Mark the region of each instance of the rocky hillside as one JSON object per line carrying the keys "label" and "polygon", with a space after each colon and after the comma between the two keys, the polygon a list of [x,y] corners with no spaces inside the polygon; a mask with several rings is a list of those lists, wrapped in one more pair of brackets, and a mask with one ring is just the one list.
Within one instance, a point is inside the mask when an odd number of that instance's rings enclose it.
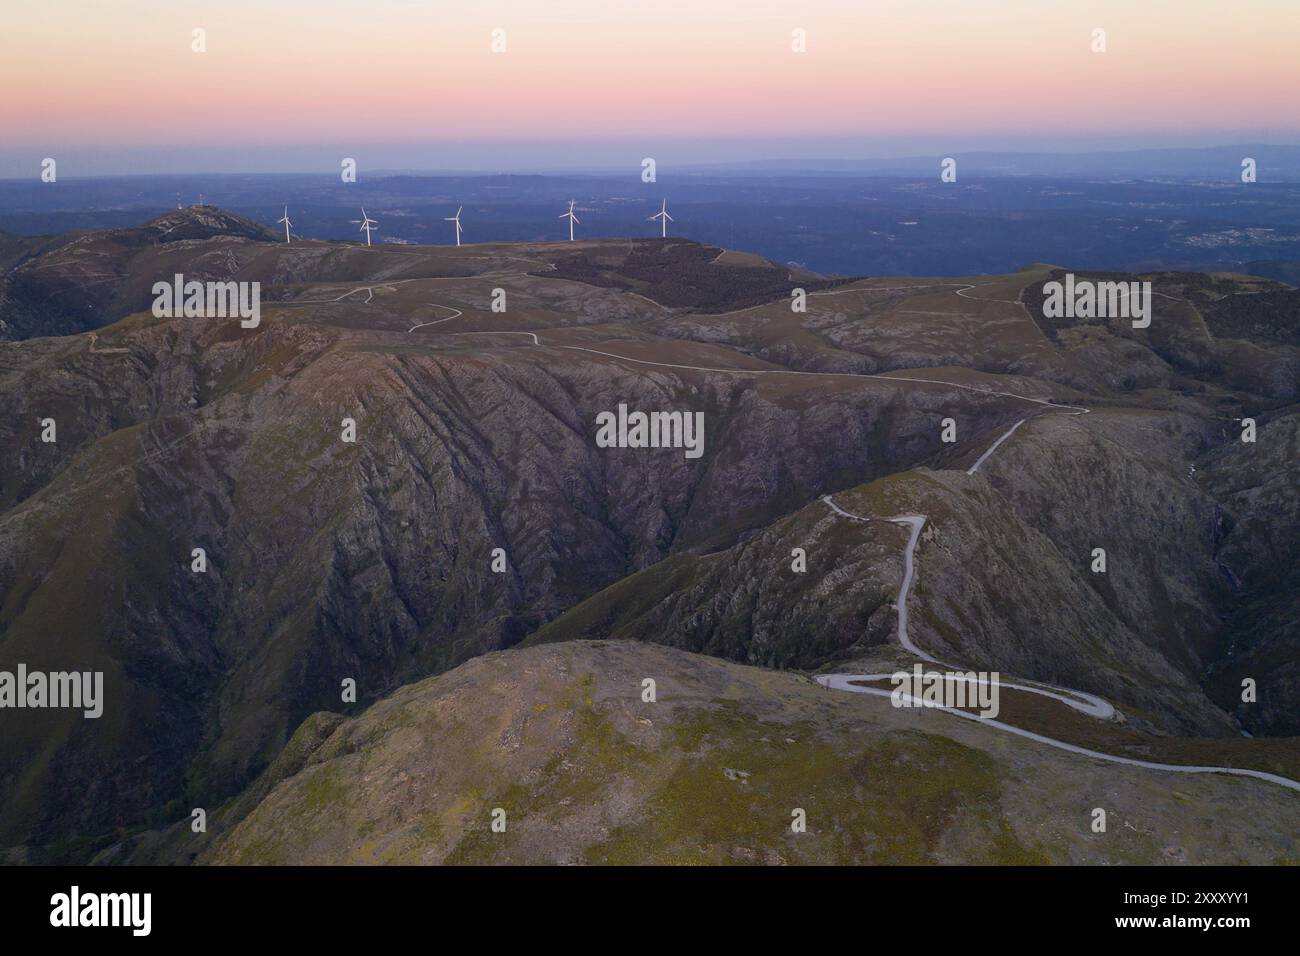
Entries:
{"label": "rocky hillside", "polygon": [[[1102,411],[1086,421],[1051,415],[1019,430],[1015,448],[979,474],[924,468],[897,474],[835,496],[841,506],[858,515],[924,514],[928,524],[920,542],[912,637],[938,658],[1090,691],[1125,707],[1128,716],[1170,733],[1231,734],[1231,722],[1197,686],[1213,653],[1215,595],[1213,502],[1185,494],[1167,472],[1129,459],[1111,447],[1083,485],[1071,480],[1078,468],[1058,461],[1057,449],[1087,452],[1089,438],[1139,437],[1146,429]],[[678,554],[594,596],[529,638],[536,642],[582,637],[639,638],[767,666],[815,668],[829,661],[850,659],[897,638],[893,604],[908,531],[896,525],[850,523],[819,500],[722,552]],[[1092,547],[1107,547],[1110,566],[1105,576],[1089,572]],[[790,556],[795,547],[808,554],[808,572],[792,572]],[[1165,497],[1179,509],[1149,514],[1150,502]]]}
{"label": "rocky hillside", "polygon": [[169,271],[186,271],[194,279],[228,280],[257,248],[251,243],[272,241],[276,234],[262,225],[212,206],[196,206],[169,212],[135,228],[74,233],[64,236],[18,240],[8,244],[0,238],[0,339],[18,340],[45,335],[75,333],[97,328],[147,307],[153,298],[149,291],[154,281],[170,278]]}
{"label": "rocky hillside", "polygon": [[[1293,687],[1295,652],[1276,564],[1295,540],[1296,509],[1279,511],[1267,547],[1255,547],[1268,514],[1294,490],[1294,417],[1280,382],[1297,349],[1283,340],[1220,339],[1214,330],[1249,336],[1264,325],[1193,322],[1194,306],[1157,307],[1155,321],[1212,337],[1220,353],[1263,358],[1185,371],[1158,349],[1106,332],[1048,337],[1017,302],[1050,268],[965,280],[865,280],[812,290],[806,314],[790,311],[790,276],[763,262],[738,266],[720,250],[651,241],[415,248],[272,241],[187,212],[117,239],[102,285],[81,266],[75,237],[34,259],[52,287],[79,289],[112,324],[72,336],[56,308],[33,337],[0,346],[0,666],[104,671],[105,716],[92,721],[60,711],[7,713],[0,773],[0,843],[31,859],[72,860],[235,797],[277,763],[302,722],[324,729],[398,689],[489,651],[574,637],[636,637],[765,667],[811,669],[893,646],[904,531],[836,519],[819,497],[831,493],[862,514],[926,513],[913,603],[914,639],[963,663],[1104,694],[1140,732],[1231,739],[1242,725],[1260,733],[1296,734],[1294,709],[1276,702]],[[141,310],[141,290],[174,273],[263,283],[259,327],[219,318],[157,319]],[[702,412],[704,451],[599,447],[596,417],[619,408]],[[1237,707],[1226,683],[1259,660],[1260,706]],[[974,476],[965,472],[1013,423],[1029,419]],[[1262,422],[1257,445],[1233,444],[1243,413]],[[1108,549],[1108,574],[1088,571],[1092,548]],[[673,282],[673,262],[690,259],[690,282]],[[807,572],[790,571],[791,549],[806,550]],[[600,273],[565,277],[577,258]],[[1091,407],[1073,416],[1042,401]],[[953,420],[957,442],[942,441],[944,419]]]}
{"label": "rocky hillside", "polygon": [[[1216,557],[1231,587],[1232,599],[1225,604],[1226,616],[1209,686],[1216,699],[1255,734],[1300,735],[1300,719],[1295,702],[1300,699],[1300,534],[1300,427],[1300,409],[1271,420],[1261,429],[1257,448],[1228,444],[1206,455],[1204,465],[1207,484],[1224,507],[1224,531]],[[1251,678],[1267,689],[1253,706],[1241,702],[1242,681]]]}

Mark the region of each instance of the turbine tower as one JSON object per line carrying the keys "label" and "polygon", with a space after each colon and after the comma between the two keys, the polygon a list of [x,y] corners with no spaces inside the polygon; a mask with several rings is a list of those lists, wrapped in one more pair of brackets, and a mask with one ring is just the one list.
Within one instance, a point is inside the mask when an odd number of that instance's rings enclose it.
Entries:
{"label": "turbine tower", "polygon": [[287,213],[287,204],[284,208],[284,215],[282,219],[277,221],[277,223],[283,223],[285,227],[285,238],[286,244],[290,243],[290,227],[291,223]]}
{"label": "turbine tower", "polygon": [[451,221],[455,223],[456,243],[458,247],[461,245],[461,225],[459,221],[459,217],[463,207],[459,207],[454,217],[445,217],[443,221]]}
{"label": "turbine tower", "polygon": [[351,223],[360,225],[360,230],[366,233],[367,246],[372,245],[371,238],[371,232],[378,225],[377,221],[371,220],[362,206],[363,220],[352,220]]}
{"label": "turbine tower", "polygon": [[669,221],[674,221],[670,215],[666,211],[666,199],[664,199],[659,213],[648,217],[648,221],[661,220],[661,238],[666,238],[666,223]]}
{"label": "turbine tower", "polygon": [[564,219],[569,218],[569,241],[574,241],[574,232],[573,228],[574,224],[580,222],[575,215],[573,211],[576,202],[572,199],[569,204],[569,210],[557,218]]}

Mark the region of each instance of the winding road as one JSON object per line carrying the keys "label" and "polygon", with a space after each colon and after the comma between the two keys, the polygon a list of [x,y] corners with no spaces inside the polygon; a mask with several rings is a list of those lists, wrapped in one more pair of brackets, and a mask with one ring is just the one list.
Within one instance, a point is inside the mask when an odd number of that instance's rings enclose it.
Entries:
{"label": "winding road", "polygon": [[419,323],[408,329],[408,333],[416,331],[418,329],[443,323],[459,317],[464,314],[463,311],[455,308],[437,303],[427,303],[432,307],[449,310],[455,314],[443,318],[434,320],[429,322]]}
{"label": "winding road", "polygon": [[[960,676],[961,667],[941,661],[918,646],[910,639],[907,601],[915,574],[915,550],[926,520],[924,515],[903,515],[878,520],[907,526],[911,530],[904,554],[904,575],[896,603],[898,615],[898,635],[900,645],[911,654],[923,660],[952,670],[956,679],[971,682],[971,678]],[[999,679],[995,685],[1023,691],[1054,699],[1086,715],[1100,719],[1111,719],[1115,713],[1113,706],[1098,696],[1075,690],[1015,683]],[[839,515],[861,523],[871,520],[844,510],[827,494],[820,499]],[[890,678],[892,674],[860,674],[856,675],[827,675],[854,681],[876,681]],[[975,677],[973,683],[986,684],[986,679]]]}
{"label": "winding road", "polygon": [[[900,690],[901,697],[914,704],[935,709],[1061,750],[1108,762],[1168,772],[1241,776],[1267,781],[1300,792],[1300,782],[1279,775],[1257,770],[1218,766],[1203,766],[1168,764],[1108,754],[1079,746],[960,709],[928,703]],[[960,667],[940,661],[914,644],[909,635],[907,602],[915,572],[915,552],[926,518],[919,515],[902,515],[878,520],[909,526],[910,533],[904,554],[904,574],[897,601],[899,643],[907,651],[923,660],[960,673]],[[1097,719],[1110,720],[1116,715],[1110,703],[1094,695],[1076,690],[1014,683],[998,679],[997,685],[1054,699],[1080,712]],[[891,679],[892,674],[838,674],[816,675],[815,682],[830,689],[893,699],[894,690],[867,686],[863,683]],[[994,443],[966,473],[972,474],[1024,421],[1017,422]],[[871,520],[847,511],[838,505],[829,494],[821,498],[836,514],[862,523]],[[975,682],[984,684],[987,680],[976,676]],[[972,678],[949,675],[968,682]]]}
{"label": "winding road", "polygon": [[[989,718],[984,718],[960,709],[926,703],[908,694],[901,694],[913,704],[940,711],[1065,751],[1108,762],[1161,771],[1198,774],[1218,774],[1247,777],[1266,781],[1300,792],[1300,782],[1278,775],[1256,770],[1214,766],[1177,765],[1141,760],[1108,754],[1071,744]],[[894,692],[886,689],[861,686],[851,682],[882,678],[876,675],[829,674],[816,676],[817,683],[831,689],[891,698]]]}
{"label": "winding road", "polygon": [[[586,347],[565,345],[547,346],[534,331],[469,331],[442,333],[446,335],[527,335],[535,347],[551,347],[588,353],[639,365],[724,374],[868,378],[876,380],[943,386],[1026,401],[1065,414],[1082,415],[1090,413],[1090,408],[949,381],[888,374],[816,372],[781,369],[747,369],[707,367],[638,359]],[[1058,749],[1107,762],[1166,772],[1194,774],[1215,774],[1254,778],[1300,792],[1300,782],[1268,772],[1230,767],[1168,764],[1102,753],[956,708],[935,705],[904,694],[909,701]],[[910,532],[904,555],[904,574],[897,600],[899,643],[905,650],[920,659],[960,673],[963,669],[939,660],[913,643],[908,630],[908,599],[915,573],[915,551],[927,518],[923,515],[902,515],[881,519],[864,518],[842,509],[828,493],[820,499],[840,516],[859,522],[882,520],[910,527]],[[1053,699],[1083,714],[1101,720],[1112,720],[1116,714],[1113,705],[1094,694],[1071,689],[998,680],[996,685]],[[862,682],[888,680],[891,674],[840,674],[816,675],[816,682],[829,689],[892,698],[894,690],[864,686]],[[971,476],[1029,419],[1021,418],[996,439],[966,471]],[[1001,302],[1026,308],[1021,301],[989,299],[966,295],[977,284],[942,283],[964,298]],[[428,303],[457,314],[411,327],[410,332],[460,317],[462,311],[439,303]],[[824,296],[866,291],[890,291],[879,288],[836,290],[810,294]],[[986,683],[985,677],[956,676],[955,679]],[[928,286],[899,287],[907,291]]]}
{"label": "winding road", "polygon": [[979,468],[997,449],[1006,440],[1021,426],[1028,420],[1026,419],[1021,419],[1011,426],[1011,428],[998,438],[977,460],[967,471],[967,475],[973,475]]}

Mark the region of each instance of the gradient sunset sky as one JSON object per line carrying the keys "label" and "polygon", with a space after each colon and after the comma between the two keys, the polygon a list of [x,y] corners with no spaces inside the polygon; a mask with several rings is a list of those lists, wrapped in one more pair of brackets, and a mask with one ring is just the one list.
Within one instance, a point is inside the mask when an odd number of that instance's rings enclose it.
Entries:
{"label": "gradient sunset sky", "polygon": [[[1300,140],[1300,0],[878,0],[793,2],[773,0],[567,0],[461,3],[414,0],[49,0],[7,8],[0,20],[1,174],[32,156],[67,155],[60,172],[166,171],[209,170],[245,158],[241,170],[300,169],[319,149],[323,159],[343,149],[374,167],[425,144],[431,168],[527,167],[520,143],[538,145],[537,155],[599,162],[615,143],[680,152],[682,160],[897,155],[931,144],[936,148],[1080,149]],[[1095,27],[1106,29],[1107,53],[1090,52]],[[791,52],[791,31],[806,30],[807,53]],[[206,30],[207,53],[191,51],[193,28]],[[491,31],[505,29],[507,52],[491,52]]]}

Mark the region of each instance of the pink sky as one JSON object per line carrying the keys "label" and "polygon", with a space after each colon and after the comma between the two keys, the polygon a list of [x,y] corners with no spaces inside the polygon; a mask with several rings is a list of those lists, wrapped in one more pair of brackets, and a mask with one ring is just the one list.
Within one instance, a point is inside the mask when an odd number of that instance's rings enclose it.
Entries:
{"label": "pink sky", "polygon": [[[513,0],[459,5],[411,0],[164,2],[160,0],[50,0],[5,11],[0,68],[6,147],[168,145],[373,141],[575,139],[620,137],[857,136],[1044,134],[1080,137],[1096,134],[1244,130],[1300,132],[1300,3],[1295,0],[986,0],[873,0],[797,3],[768,0],[623,3],[612,0],[559,0],[534,4]],[[791,32],[800,27],[807,32],[807,53],[791,52]],[[1106,29],[1107,53],[1090,52],[1092,29]],[[506,30],[507,52],[491,53],[491,30]],[[207,53],[191,51],[194,28],[206,30]]]}

